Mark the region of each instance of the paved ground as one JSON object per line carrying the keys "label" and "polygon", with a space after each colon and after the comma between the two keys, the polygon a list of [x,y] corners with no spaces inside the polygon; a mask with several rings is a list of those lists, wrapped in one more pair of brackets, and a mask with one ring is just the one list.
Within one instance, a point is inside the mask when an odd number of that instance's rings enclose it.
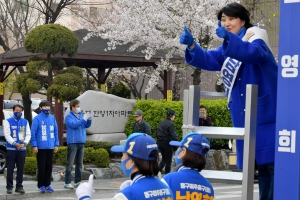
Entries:
{"label": "paved ground", "polygon": [[[13,194],[7,195],[6,192],[6,180],[3,175],[2,173],[0,176],[0,200],[12,199],[16,200],[33,199],[41,199],[60,196],[67,196],[76,197],[75,192],[75,190],[68,190],[63,188],[64,184],[65,183],[61,181],[59,182],[52,182],[51,185],[53,188],[55,192],[51,194],[52,193],[47,193],[41,194],[38,189],[37,186],[37,182],[35,181],[24,181],[23,183],[23,187],[25,191],[25,194],[16,194],[13,190]],[[118,179],[94,179],[94,187],[95,191],[99,194],[104,193],[114,193],[118,192],[120,184],[129,178],[120,178]]]}
{"label": "paved ground", "polygon": [[[16,194],[6,195],[6,180],[2,173],[0,176],[0,200],[25,200],[29,199],[60,200],[76,200],[75,190],[67,190],[63,188],[65,182],[52,182],[51,186],[52,186],[55,191],[54,193],[49,193],[41,194],[38,190],[36,181],[24,181],[23,187],[24,185],[25,194]],[[106,200],[110,199],[118,192],[120,184],[129,178],[119,178],[117,179],[94,179],[94,188],[96,192],[93,196],[93,200]],[[225,200],[241,200],[241,193],[242,186],[239,184],[214,183],[213,183],[214,188],[215,192],[215,198]],[[258,200],[258,188],[257,184],[254,184],[254,196],[253,200]]]}

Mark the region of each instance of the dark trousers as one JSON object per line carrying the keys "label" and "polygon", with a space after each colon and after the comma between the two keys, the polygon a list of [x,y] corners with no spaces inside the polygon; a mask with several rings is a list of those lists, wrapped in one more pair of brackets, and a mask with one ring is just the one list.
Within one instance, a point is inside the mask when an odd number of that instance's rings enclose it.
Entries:
{"label": "dark trousers", "polygon": [[25,159],[26,155],[26,151],[12,150],[7,150],[6,155],[7,176],[6,181],[7,186],[5,187],[8,189],[12,189],[13,187],[13,174],[15,166],[17,167],[16,185],[17,189],[19,187],[24,187],[22,186],[23,178],[23,174]]}
{"label": "dark trousers", "polygon": [[163,171],[162,170],[165,166],[165,174],[169,173],[171,168],[172,159],[173,155],[173,147],[168,143],[170,142],[164,141],[159,141],[157,142],[159,150],[162,156],[162,160],[159,165],[159,171]]}
{"label": "dark trousers", "polygon": [[53,149],[38,149],[37,157],[38,173],[38,185],[37,183],[38,188],[42,187],[43,186],[47,187],[48,186],[51,184],[52,168],[53,154]]}
{"label": "dark trousers", "polygon": [[258,174],[259,192],[259,199],[262,200],[273,200],[274,174],[274,164],[268,164],[264,165],[258,166]]}

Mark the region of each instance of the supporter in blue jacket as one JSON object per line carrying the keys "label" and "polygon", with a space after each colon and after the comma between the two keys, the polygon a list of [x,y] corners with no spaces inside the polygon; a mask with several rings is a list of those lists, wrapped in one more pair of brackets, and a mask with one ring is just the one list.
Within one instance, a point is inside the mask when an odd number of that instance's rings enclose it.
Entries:
{"label": "supporter in blue jacket", "polygon": [[58,129],[55,117],[50,114],[50,109],[51,103],[48,101],[42,101],[39,105],[41,112],[33,120],[31,130],[31,138],[30,142],[34,152],[37,154],[38,172],[38,181],[37,185],[41,193],[45,193],[46,191],[50,192],[54,192],[53,188],[50,186],[51,184],[52,168],[53,152],[57,153],[59,144],[58,135]]}
{"label": "supporter in blue jacket", "polygon": [[[86,142],[86,128],[90,128],[92,121],[92,115],[87,112],[83,117],[83,113],[81,112],[79,100],[75,99],[75,100],[70,101],[70,113],[65,117],[65,121],[67,132],[66,130],[67,138],[67,161],[65,173],[65,183],[64,188],[69,189],[73,189],[78,187],[81,183],[81,176],[83,160],[84,152],[84,146]],[[71,183],[71,173],[74,161],[75,159],[75,174],[74,187]]]}
{"label": "supporter in blue jacket", "polygon": [[[277,75],[278,67],[273,55],[271,49],[266,31],[254,26],[250,22],[250,13],[245,7],[238,3],[230,3],[224,7],[218,12],[217,17],[219,21],[216,33],[219,37],[224,39],[222,45],[216,49],[212,50],[204,50],[199,44],[195,42],[192,35],[186,27],[180,38],[180,43],[187,45],[185,53],[185,59],[187,63],[198,68],[213,71],[221,71],[222,78],[227,96],[228,102],[228,106],[230,110],[232,121],[234,127],[244,127],[245,115],[246,84],[254,84],[258,85],[257,130],[256,141],[256,154],[255,156],[259,171],[258,176],[260,199],[267,200],[273,199],[274,164],[275,154],[275,139],[276,109],[277,87]],[[237,164],[239,168],[243,168],[243,140],[237,140]]]}
{"label": "supporter in blue jacket", "polygon": [[[123,146],[113,146],[110,151],[117,152],[122,152],[123,154],[121,161],[121,168],[123,172],[126,176],[131,177],[131,180],[125,181],[120,187],[120,192],[115,195],[111,200],[139,200],[162,199],[175,200],[172,192],[170,188],[156,177],[159,172],[157,158],[158,160],[158,148],[156,143],[154,139],[150,136],[144,133],[132,133],[127,139]],[[92,185],[92,181],[93,177],[91,175],[89,181],[90,182],[80,185],[76,191],[76,194],[79,200],[90,200],[93,193]]]}
{"label": "supporter in blue jacket", "polygon": [[214,200],[214,191],[212,186],[209,181],[202,176],[199,172],[204,168],[206,164],[206,160],[205,156],[207,153],[210,147],[208,140],[203,136],[201,134],[192,132],[188,134],[181,141],[171,141],[169,145],[178,146],[178,148],[175,154],[175,161],[176,165],[182,165],[177,172],[172,172],[164,176],[162,182],[166,183],[176,195],[175,199],[201,199]]}
{"label": "supporter in blue jacket", "polygon": [[23,183],[23,173],[26,154],[26,145],[29,143],[31,136],[29,124],[27,120],[21,117],[22,116],[23,106],[19,104],[15,104],[13,107],[13,117],[10,118],[4,121],[3,127],[4,131],[4,135],[6,140],[6,161],[7,173],[6,182],[7,194],[12,194],[13,182],[13,177],[15,166],[17,167],[16,186],[15,192],[21,193],[25,193],[22,183]]}

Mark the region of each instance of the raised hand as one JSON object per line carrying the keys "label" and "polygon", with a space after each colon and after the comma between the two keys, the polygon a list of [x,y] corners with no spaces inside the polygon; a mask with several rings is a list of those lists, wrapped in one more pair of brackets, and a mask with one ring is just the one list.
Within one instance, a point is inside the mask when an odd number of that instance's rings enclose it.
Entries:
{"label": "raised hand", "polygon": [[94,189],[93,191],[93,174],[91,174],[89,178],[89,181],[87,182],[83,182],[85,183],[80,184],[76,190],[76,195],[79,200],[83,199],[87,199],[88,198],[92,199],[92,196],[95,191]]}
{"label": "raised hand", "polygon": [[180,36],[180,44],[184,44],[189,46],[189,47],[193,45],[194,39],[192,35],[189,31],[186,26],[184,26],[184,30],[183,32]]}
{"label": "raised hand", "polygon": [[229,32],[221,25],[221,21],[219,19],[218,22],[218,28],[216,29],[216,33],[219,38],[223,38],[224,40],[229,41],[230,37]]}

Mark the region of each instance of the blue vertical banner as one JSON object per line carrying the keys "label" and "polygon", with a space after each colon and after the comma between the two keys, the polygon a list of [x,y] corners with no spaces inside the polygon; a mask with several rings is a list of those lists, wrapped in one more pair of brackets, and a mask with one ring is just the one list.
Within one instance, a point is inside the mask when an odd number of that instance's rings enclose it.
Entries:
{"label": "blue vertical banner", "polygon": [[279,45],[278,68],[278,83],[277,106],[277,116],[275,158],[274,196],[274,200],[280,200],[285,199],[296,200],[300,200],[300,74],[298,69],[300,56],[300,0],[281,0],[280,7],[280,26]]}

